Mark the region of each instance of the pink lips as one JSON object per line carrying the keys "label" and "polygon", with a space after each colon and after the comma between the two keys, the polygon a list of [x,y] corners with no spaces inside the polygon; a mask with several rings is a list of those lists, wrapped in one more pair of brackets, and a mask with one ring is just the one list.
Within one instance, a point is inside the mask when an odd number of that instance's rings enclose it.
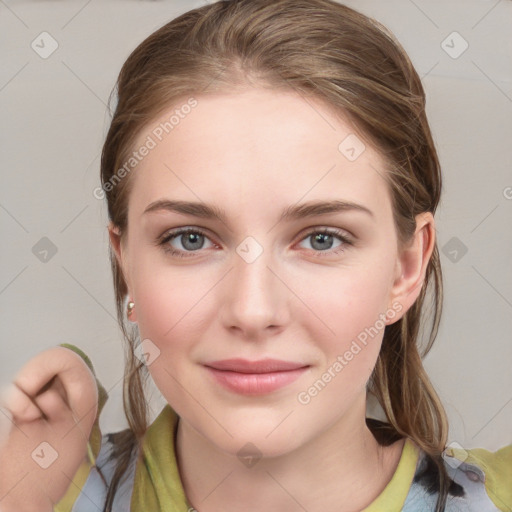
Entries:
{"label": "pink lips", "polygon": [[273,359],[266,359],[258,361],[250,361],[238,358],[211,362],[204,365],[220,384],[232,391],[243,394],[262,394],[270,392],[280,388],[294,381],[307,370],[308,366],[301,363],[297,363]]}

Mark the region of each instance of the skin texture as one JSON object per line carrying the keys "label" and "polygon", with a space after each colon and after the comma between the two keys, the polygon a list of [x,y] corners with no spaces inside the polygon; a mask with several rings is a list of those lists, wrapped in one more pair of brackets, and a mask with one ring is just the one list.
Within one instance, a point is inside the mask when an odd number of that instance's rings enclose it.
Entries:
{"label": "skin texture", "polygon": [[[354,129],[318,101],[307,100],[291,91],[248,88],[238,93],[197,96],[198,106],[158,143],[132,172],[133,186],[129,201],[127,232],[122,240],[112,224],[109,228],[111,241],[136,306],[130,320],[137,322],[142,339],[149,339],[157,358],[148,366],[155,383],[180,418],[176,447],[180,472],[188,498],[200,512],[248,510],[354,511],[363,509],[385,488],[397,466],[404,440],[388,448],[380,447],[365,425],[366,385],[379,354],[384,326],[308,404],[298,402],[298,394],[307,390],[348,350],[358,335],[394,307],[402,309],[386,322],[395,323],[417,299],[434,243],[434,219],[429,212],[417,217],[417,231],[409,246],[399,253],[390,197],[383,175],[383,162],[370,145],[352,162],[337,147]],[[247,396],[228,391],[215,382],[202,364],[233,357],[255,360],[271,357],[310,365],[307,371],[291,384],[265,395]],[[373,216],[357,211],[326,214],[299,220],[279,220],[282,210],[297,203],[335,199],[355,202],[372,210]],[[165,211],[142,214],[151,201],[166,199],[209,202],[225,210],[226,222]],[[197,227],[206,232],[206,237],[187,245],[187,235],[176,237],[165,243],[188,257],[170,256],[156,240],[178,227]],[[236,250],[247,237],[254,237],[263,252],[249,264]],[[252,468],[242,464],[236,453],[250,441],[263,457]],[[339,229],[352,243],[344,244],[337,237],[315,244],[315,233],[326,228]],[[170,117],[175,105],[138,136],[140,145],[159,122]]]}

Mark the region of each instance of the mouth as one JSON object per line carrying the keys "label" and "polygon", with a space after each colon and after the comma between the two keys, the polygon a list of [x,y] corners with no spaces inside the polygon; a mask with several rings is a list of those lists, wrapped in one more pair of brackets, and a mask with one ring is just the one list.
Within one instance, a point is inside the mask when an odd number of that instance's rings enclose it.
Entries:
{"label": "mouth", "polygon": [[284,361],[272,360],[267,360],[252,362],[237,360],[227,360],[206,364],[205,367],[214,380],[228,390],[239,394],[250,395],[260,395],[270,393],[286,386],[290,384],[296,380],[308,370],[309,365],[298,364]]}
{"label": "mouth", "polygon": [[215,361],[209,363],[205,363],[205,366],[215,369],[240,373],[253,374],[258,374],[278,372],[297,370],[298,369],[308,367],[309,365],[302,363],[287,361],[276,359],[268,358],[256,361],[252,361],[240,358],[234,358],[236,359],[231,359]]}

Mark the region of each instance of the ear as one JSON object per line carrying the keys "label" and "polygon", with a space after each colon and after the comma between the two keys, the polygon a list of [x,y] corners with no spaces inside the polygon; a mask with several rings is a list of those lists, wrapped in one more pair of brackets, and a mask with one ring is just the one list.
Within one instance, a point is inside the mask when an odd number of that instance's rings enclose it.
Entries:
{"label": "ear", "polygon": [[122,267],[122,251],[123,251],[120,232],[118,227],[111,222],[110,222],[108,226],[109,237],[111,245],[117,259],[117,263]]}
{"label": "ear", "polygon": [[[124,245],[118,228],[111,221],[108,226],[109,237],[111,246],[115,254],[116,259],[126,283],[130,300],[132,300],[131,283],[129,279],[129,273],[127,272],[126,253],[126,249]],[[136,319],[136,309],[133,310],[129,320],[135,323]]]}
{"label": "ear", "polygon": [[416,228],[415,233],[409,244],[401,249],[398,255],[395,276],[390,295],[391,304],[398,303],[402,306],[401,313],[394,317],[388,324],[392,324],[401,318],[414,303],[419,295],[423,286],[427,267],[435,245],[435,223],[434,218],[431,212],[425,212],[416,216]]}

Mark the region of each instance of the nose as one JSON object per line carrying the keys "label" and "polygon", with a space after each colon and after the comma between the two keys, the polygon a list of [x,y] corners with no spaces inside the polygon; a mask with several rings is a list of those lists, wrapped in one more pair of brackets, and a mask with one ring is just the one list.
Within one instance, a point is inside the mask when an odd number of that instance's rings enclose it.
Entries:
{"label": "nose", "polygon": [[233,259],[233,267],[223,281],[220,297],[221,301],[219,313],[219,317],[225,328],[237,334],[245,339],[258,340],[281,331],[288,321],[289,315],[287,304],[290,292],[274,268],[270,250],[265,250],[253,261],[247,260],[235,252]]}

